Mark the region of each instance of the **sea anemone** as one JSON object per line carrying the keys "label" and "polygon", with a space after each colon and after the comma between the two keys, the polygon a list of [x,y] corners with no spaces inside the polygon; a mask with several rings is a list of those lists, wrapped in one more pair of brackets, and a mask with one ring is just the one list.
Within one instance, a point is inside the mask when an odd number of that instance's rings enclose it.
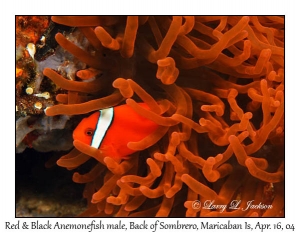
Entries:
{"label": "sea anemone", "polygon": [[[51,21],[74,28],[76,32],[90,44],[83,49],[68,39],[68,34],[56,33],[55,38],[58,44],[82,63],[86,64],[86,68],[77,71],[74,80],[67,79],[64,74],[50,68],[45,68],[42,73],[66,92],[55,95],[58,104],[48,107],[45,111],[46,116],[67,115],[83,115],[104,108],[126,104],[132,108],[135,112],[159,125],[156,131],[140,141],[127,143],[128,148],[137,151],[123,160],[116,160],[77,140],[73,142],[75,148],[58,160],[57,164],[70,170],[78,168],[89,160],[94,160],[92,169],[86,174],[73,173],[73,182],[86,184],[83,195],[88,200],[88,208],[79,216],[146,216],[212,217],[219,216],[262,216],[266,217],[283,216],[284,205],[284,18],[279,16],[135,16],[52,16]],[[200,208],[199,202],[203,204],[210,202],[214,204],[210,208]],[[222,211],[212,207],[219,205],[227,205],[226,210]],[[149,110],[142,108],[139,102],[144,102],[149,106]],[[234,200],[240,208],[230,209]]]}

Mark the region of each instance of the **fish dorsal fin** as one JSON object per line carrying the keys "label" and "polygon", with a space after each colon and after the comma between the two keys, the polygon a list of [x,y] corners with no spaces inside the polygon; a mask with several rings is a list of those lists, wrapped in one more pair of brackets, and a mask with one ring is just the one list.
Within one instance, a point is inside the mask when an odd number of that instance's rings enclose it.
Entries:
{"label": "fish dorsal fin", "polygon": [[110,108],[98,110],[100,111],[100,115],[98,120],[94,134],[92,139],[91,146],[98,149],[100,146],[107,131],[111,125],[113,120],[114,114],[114,110],[112,107]]}

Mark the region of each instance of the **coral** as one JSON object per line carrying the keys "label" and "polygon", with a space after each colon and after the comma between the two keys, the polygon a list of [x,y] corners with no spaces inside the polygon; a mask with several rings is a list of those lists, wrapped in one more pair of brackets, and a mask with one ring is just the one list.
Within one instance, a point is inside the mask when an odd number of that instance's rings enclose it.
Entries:
{"label": "coral", "polygon": [[54,38],[56,32],[60,32],[67,36],[69,40],[76,42],[76,45],[86,49],[89,44],[86,38],[80,40],[79,37],[83,37],[79,31],[73,33],[72,28],[63,25],[57,26],[51,21],[49,16],[16,16],[16,119],[16,149],[17,153],[21,153],[28,147],[41,152],[62,150],[67,151],[72,147],[72,133],[76,120],[66,123],[71,118],[67,115],[58,117],[48,117],[44,115],[44,111],[47,107],[55,105],[55,96],[61,94],[62,90],[52,83],[49,79],[45,79],[42,73],[45,67],[52,68],[69,79],[74,79],[76,70],[86,68],[85,64],[75,59],[74,56],[59,47],[55,51],[51,48],[58,45]]}
{"label": "coral", "polygon": [[73,125],[67,121],[71,118],[69,116],[65,115],[57,117],[49,117],[45,115],[41,117],[31,117],[33,116],[20,117],[16,122],[16,145],[17,153],[21,153],[28,147],[33,148],[37,151],[43,152],[54,151],[69,151],[72,147],[72,142],[71,138]]}
{"label": "coral", "polygon": [[[96,110],[126,103],[139,114],[157,123],[159,127],[154,133],[140,141],[127,143],[128,148],[137,151],[125,160],[116,160],[102,155],[100,151],[78,141],[73,142],[75,148],[57,161],[57,165],[72,170],[93,159],[95,164],[87,174],[73,173],[73,181],[86,184],[83,195],[88,201],[88,208],[79,216],[190,216],[213,217],[220,216],[257,216],[271,217],[283,215],[284,145],[284,18],[277,16],[253,16],[249,17],[231,16],[173,16],[130,16],[126,17],[100,16],[52,16],[52,20],[57,23],[76,28],[89,42],[93,49],[80,48],[61,33],[57,33],[55,38],[60,46],[86,65],[85,69],[77,71],[75,80],[68,80],[62,75],[50,68],[45,68],[42,73],[67,92],[57,95],[56,100],[61,103],[45,109],[46,116],[87,114]],[[232,210],[228,208],[224,211],[196,208],[194,204],[196,200],[202,201],[214,200],[214,204],[229,205],[235,199],[244,210],[252,199],[254,205],[262,204],[273,205],[273,209],[262,209],[248,208],[245,212],[240,209]],[[139,102],[144,102],[149,105],[149,110],[140,107]]]}

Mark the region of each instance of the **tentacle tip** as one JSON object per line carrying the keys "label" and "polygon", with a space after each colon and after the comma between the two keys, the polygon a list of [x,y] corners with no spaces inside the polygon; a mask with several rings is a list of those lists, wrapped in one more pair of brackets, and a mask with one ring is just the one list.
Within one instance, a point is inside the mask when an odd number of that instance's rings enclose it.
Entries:
{"label": "tentacle tip", "polygon": [[51,107],[46,107],[44,110],[45,115],[48,116],[52,116],[49,111]]}
{"label": "tentacle tip", "polygon": [[230,143],[234,141],[237,137],[234,135],[230,135],[228,138],[228,140]]}
{"label": "tentacle tip", "polygon": [[245,161],[245,165],[248,167],[254,164],[254,163],[253,159],[249,158],[248,157]]}
{"label": "tentacle tip", "polygon": [[103,160],[106,164],[112,161],[113,160],[109,157],[107,156],[103,158]]}
{"label": "tentacle tip", "polygon": [[243,16],[243,19],[247,22],[249,22],[250,21],[250,17],[248,16]]}
{"label": "tentacle tip", "polygon": [[149,188],[145,186],[141,186],[140,185],[139,190],[143,193],[147,192],[147,191]]}
{"label": "tentacle tip", "polygon": [[208,157],[206,161],[211,164],[214,164],[216,161],[217,160],[213,157],[209,157],[209,159]]}
{"label": "tentacle tip", "polygon": [[43,75],[47,76],[47,73],[52,70],[49,68],[44,68],[43,73]]}
{"label": "tentacle tip", "polygon": [[76,145],[82,144],[82,142],[78,140],[74,140],[73,143],[73,144],[76,148]]}
{"label": "tentacle tip", "polygon": [[188,174],[183,174],[181,177],[181,179],[184,183],[189,177],[189,175]]}
{"label": "tentacle tip", "polygon": [[56,164],[61,167],[62,165],[61,160],[60,159],[56,161]]}

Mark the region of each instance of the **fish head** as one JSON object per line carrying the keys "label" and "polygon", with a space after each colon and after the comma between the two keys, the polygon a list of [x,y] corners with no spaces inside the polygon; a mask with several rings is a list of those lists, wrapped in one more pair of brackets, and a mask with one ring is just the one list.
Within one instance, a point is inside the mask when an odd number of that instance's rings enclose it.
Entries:
{"label": "fish head", "polygon": [[96,129],[98,120],[100,114],[98,110],[97,112],[96,112],[85,118],[80,122],[73,132],[73,140],[77,140],[89,145],[91,145],[92,140]]}

